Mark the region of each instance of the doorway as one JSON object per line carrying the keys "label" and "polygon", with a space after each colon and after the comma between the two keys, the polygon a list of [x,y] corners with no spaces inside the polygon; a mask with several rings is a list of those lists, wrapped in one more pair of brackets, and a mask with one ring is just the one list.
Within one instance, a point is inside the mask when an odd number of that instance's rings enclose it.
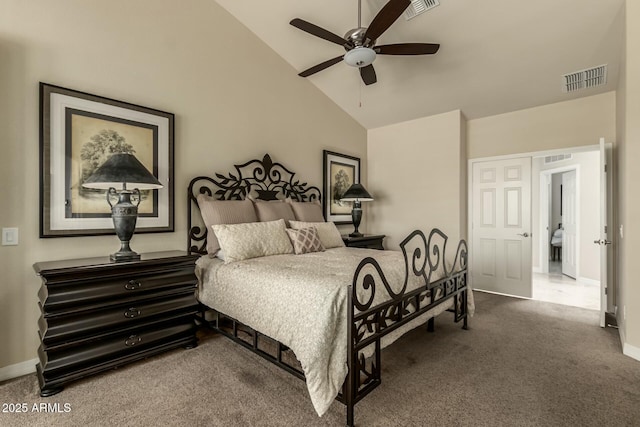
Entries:
{"label": "doorway", "polygon": [[533,181],[539,183],[538,188],[532,188],[532,209],[538,212],[532,220],[532,230],[538,237],[534,242],[534,254],[532,266],[532,299],[596,310],[600,310],[600,277],[599,248],[593,244],[593,240],[598,240],[600,223],[599,198],[600,173],[599,175],[600,153],[595,150],[551,156],[539,156],[532,159],[532,167]]}
{"label": "doorway", "polygon": [[[525,153],[469,160],[469,253],[470,285],[476,290],[523,298],[546,299],[533,291],[534,281],[544,276],[545,281],[557,286],[557,292],[566,298],[555,298],[552,302],[571,305],[579,304],[581,290],[587,291],[591,299],[587,309],[600,309],[600,325],[604,326],[605,312],[611,312],[615,303],[615,289],[606,288],[608,283],[613,283],[608,265],[612,262],[611,239],[615,237],[607,225],[607,220],[611,218],[611,151],[612,145],[601,138],[599,145],[541,152]],[[561,258],[567,261],[570,254],[574,257],[575,273],[564,274],[550,260],[551,237],[558,225],[551,224],[548,202],[543,210],[540,206],[540,191],[548,198],[553,195],[544,180],[541,186],[540,171],[564,168],[556,172],[575,171],[574,180],[575,194],[571,201],[575,214],[573,243],[564,236]],[[586,153],[591,154],[596,167],[578,165],[569,168],[572,160]],[[599,290],[599,301],[593,304],[593,289]],[[523,171],[528,159],[530,173],[519,174],[517,170]],[[559,163],[543,166],[547,157]],[[594,228],[585,224],[593,224],[593,217],[601,222]],[[568,202],[565,197],[563,215]],[[521,161],[520,167],[511,163]],[[596,199],[586,205],[592,196]],[[594,249],[600,255],[594,258]]]}

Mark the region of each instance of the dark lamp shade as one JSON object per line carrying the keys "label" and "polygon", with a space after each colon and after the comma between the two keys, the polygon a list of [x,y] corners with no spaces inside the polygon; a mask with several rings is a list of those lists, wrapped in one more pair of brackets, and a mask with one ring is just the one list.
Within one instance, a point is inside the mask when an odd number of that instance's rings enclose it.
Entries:
{"label": "dark lamp shade", "polygon": [[162,188],[163,186],[144,166],[134,155],[127,153],[115,153],[97,169],[82,185],[84,187],[98,189],[104,189],[115,188],[116,190],[131,189],[137,189],[141,190]]}
{"label": "dark lamp shade", "polygon": [[358,183],[351,185],[343,195],[340,200],[343,201],[373,201],[373,198],[361,184]]}

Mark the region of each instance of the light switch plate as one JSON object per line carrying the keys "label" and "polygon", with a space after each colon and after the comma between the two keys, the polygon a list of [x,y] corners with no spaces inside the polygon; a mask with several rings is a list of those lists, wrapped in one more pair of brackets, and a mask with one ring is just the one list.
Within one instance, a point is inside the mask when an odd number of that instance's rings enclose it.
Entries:
{"label": "light switch plate", "polygon": [[2,228],[2,246],[18,245],[18,228]]}

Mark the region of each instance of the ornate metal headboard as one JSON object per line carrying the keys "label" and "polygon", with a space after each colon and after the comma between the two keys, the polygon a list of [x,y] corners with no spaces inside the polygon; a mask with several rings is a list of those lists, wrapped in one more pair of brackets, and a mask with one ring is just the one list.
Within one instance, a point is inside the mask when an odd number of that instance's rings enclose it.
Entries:
{"label": "ornate metal headboard", "polygon": [[[204,194],[220,200],[243,200],[249,195],[257,199],[268,201],[287,198],[297,201],[321,201],[321,192],[319,188],[314,186],[307,186],[306,182],[301,183],[294,173],[280,163],[273,162],[269,154],[265,154],[262,160],[255,159],[240,165],[234,165],[236,173],[229,172],[227,176],[216,173],[215,178],[202,176],[192,179],[188,187],[188,253],[207,254],[206,245],[207,231],[203,224],[199,211],[196,198],[198,194]],[[193,207],[199,213],[193,216]],[[194,220],[198,221],[197,225],[193,225]]]}

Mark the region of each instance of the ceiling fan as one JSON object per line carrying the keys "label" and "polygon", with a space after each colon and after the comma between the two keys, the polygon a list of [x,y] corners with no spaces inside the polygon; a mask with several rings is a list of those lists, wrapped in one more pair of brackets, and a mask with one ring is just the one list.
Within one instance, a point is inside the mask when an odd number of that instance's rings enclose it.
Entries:
{"label": "ceiling fan", "polygon": [[299,18],[293,19],[290,24],[299,29],[320,38],[342,46],[347,50],[345,54],[325,61],[299,73],[300,77],[307,77],[338,63],[344,60],[348,65],[359,68],[362,80],[367,86],[377,82],[377,77],[372,64],[378,55],[419,55],[434,54],[439,50],[440,44],[422,43],[405,43],[376,46],[376,39],[390,27],[407,8],[411,4],[411,0],[390,0],[376,15],[368,28],[361,25],[361,0],[358,0],[358,27],[347,32],[343,38],[331,32]]}

